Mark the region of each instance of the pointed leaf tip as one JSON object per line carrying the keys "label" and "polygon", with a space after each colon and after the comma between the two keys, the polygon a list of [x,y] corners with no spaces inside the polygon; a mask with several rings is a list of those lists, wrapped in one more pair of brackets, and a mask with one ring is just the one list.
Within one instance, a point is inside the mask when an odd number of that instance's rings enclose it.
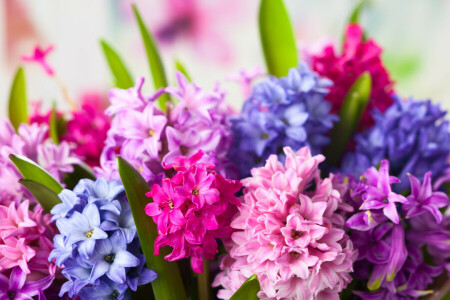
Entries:
{"label": "pointed leaf tip", "polygon": [[348,23],[354,24],[355,23],[359,23],[361,13],[364,7],[367,3],[369,1],[365,0],[360,0],[360,1],[356,3],[349,18]]}
{"label": "pointed leaf tip", "polygon": [[33,161],[23,156],[12,154],[9,157],[25,179],[32,180],[46,187],[54,192],[54,193],[59,194],[63,189],[62,185],[49,173]]}
{"label": "pointed leaf tip", "polygon": [[261,0],[259,15],[259,24],[260,36],[265,59],[268,71],[272,75],[279,77],[287,76],[290,68],[297,67],[299,58],[293,29],[286,9],[282,0]]}
{"label": "pointed leaf tip", "polygon": [[[155,40],[147,28],[147,27],[143,21],[141,16],[136,5],[133,5],[133,9],[138,25],[145,48],[155,89],[156,90],[167,87],[168,85],[164,68]],[[158,99],[158,103],[161,109],[164,111],[166,110],[166,102],[170,100],[169,95],[167,94],[162,94]]]}
{"label": "pointed leaf tip", "polygon": [[334,127],[330,135],[331,140],[329,146],[324,150],[327,160],[330,165],[335,166],[338,164],[345,150],[347,145],[358,125],[366,108],[370,98],[371,88],[371,77],[369,72],[364,72],[357,78],[347,94],[340,110],[339,116],[340,120]]}
{"label": "pointed leaf tip", "polygon": [[57,204],[61,203],[61,201],[57,194],[53,191],[45,186],[39,183],[32,180],[26,179],[19,179],[19,183],[29,190],[43,208],[46,213],[50,213],[51,209]]}
{"label": "pointed leaf tip", "polygon": [[59,137],[58,122],[57,117],[57,113],[56,102],[53,102],[52,108],[50,116],[49,125],[49,131],[51,139],[55,144],[59,144],[60,142]]}
{"label": "pointed leaf tip", "polygon": [[17,130],[21,123],[28,123],[28,112],[26,90],[25,73],[22,67],[19,67],[16,72],[12,83],[10,91],[8,108],[9,112],[9,118],[13,127]]}
{"label": "pointed leaf tip", "polygon": [[114,78],[115,86],[122,89],[126,89],[130,88],[134,86],[134,82],[132,77],[129,72],[128,69],[119,55],[105,40],[100,40],[101,46],[109,67],[111,71]]}
{"label": "pointed leaf tip", "polygon": [[230,299],[231,300],[255,300],[259,299],[256,294],[260,291],[260,284],[258,280],[257,275],[253,274],[255,275],[250,276],[233,295]]}
{"label": "pointed leaf tip", "polygon": [[180,60],[176,59],[178,60],[175,60],[175,69],[182,73],[186,78],[189,82],[192,82],[192,80],[184,65],[182,64]]}

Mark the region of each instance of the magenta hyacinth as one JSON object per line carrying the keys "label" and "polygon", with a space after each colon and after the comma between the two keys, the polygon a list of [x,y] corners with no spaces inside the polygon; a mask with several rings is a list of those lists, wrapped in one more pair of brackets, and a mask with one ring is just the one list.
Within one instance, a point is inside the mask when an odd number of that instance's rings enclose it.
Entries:
{"label": "magenta hyacinth", "polygon": [[363,35],[363,29],[357,24],[348,24],[346,31],[342,54],[337,54],[334,45],[325,46],[321,53],[312,57],[314,70],[322,76],[331,79],[334,84],[331,88],[327,98],[332,104],[332,113],[338,113],[349,90],[355,81],[364,71],[369,71],[372,79],[372,86],[370,98],[367,109],[363,115],[361,122],[361,128],[371,127],[374,122],[370,113],[375,107],[383,113],[393,102],[393,83],[387,71],[382,62],[381,57],[382,48],[371,39],[364,40]]}
{"label": "magenta hyacinth", "polygon": [[319,163],[325,159],[322,155],[312,156],[309,149],[305,147],[294,153],[291,148],[285,147],[286,160],[284,165],[278,160],[276,155],[271,155],[264,167],[252,169],[252,177],[242,180],[244,187],[244,195],[238,212],[230,226],[235,230],[225,244],[229,253],[221,261],[222,272],[216,278],[213,285],[223,287],[218,294],[219,298],[228,299],[250,275],[257,274],[262,290],[257,295],[262,299],[339,299],[338,294],[351,280],[352,265],[357,253],[353,248],[353,244],[343,229],[344,218],[339,213],[350,208],[342,203],[341,195],[346,189],[336,176],[320,179]]}
{"label": "magenta hyacinth", "polygon": [[[105,100],[101,94],[93,92],[87,92],[82,95],[81,100],[81,108],[77,110],[72,111],[68,117],[67,123],[64,129],[61,133],[60,139],[68,143],[74,147],[73,152],[91,167],[99,166],[100,162],[100,158],[110,125],[110,118],[104,112],[105,109],[104,104]],[[30,118],[30,123],[44,124],[48,125],[50,120],[51,110],[44,114],[40,112],[42,103],[38,102],[34,104],[34,110],[33,114]],[[65,118],[64,113],[57,111],[57,118]]]}
{"label": "magenta hyacinth", "polygon": [[236,211],[236,207],[240,204],[234,194],[241,189],[240,182],[226,179],[214,171],[215,166],[212,164],[199,162],[204,154],[201,150],[192,157],[176,157],[173,164],[165,165],[166,170],[172,169],[177,173],[171,178],[164,178],[161,185],[154,184],[151,191],[146,195],[154,200],[145,207],[146,214],[151,216],[157,225],[159,235],[155,241],[155,254],[159,255],[159,248],[165,246],[171,246],[174,250],[164,258],[170,261],[177,260],[190,257],[192,269],[197,273],[203,273],[203,264],[202,259],[214,259],[218,251],[218,245],[215,239],[227,237],[231,232],[230,221]]}
{"label": "magenta hyacinth", "polygon": [[54,75],[54,70],[46,60],[47,55],[55,48],[52,44],[45,49],[42,49],[38,46],[35,47],[32,55],[30,56],[22,55],[21,59],[26,62],[34,62],[39,64],[44,70],[46,74],[50,76]]}
{"label": "magenta hyacinth", "polygon": [[92,167],[100,165],[100,156],[107,136],[107,132],[110,127],[110,118],[104,114],[104,111],[93,103],[86,102],[82,105],[81,110],[72,112],[72,118],[67,123],[67,128],[66,133],[62,136],[62,140],[71,143],[75,145],[74,153],[80,157],[84,158],[85,162]]}

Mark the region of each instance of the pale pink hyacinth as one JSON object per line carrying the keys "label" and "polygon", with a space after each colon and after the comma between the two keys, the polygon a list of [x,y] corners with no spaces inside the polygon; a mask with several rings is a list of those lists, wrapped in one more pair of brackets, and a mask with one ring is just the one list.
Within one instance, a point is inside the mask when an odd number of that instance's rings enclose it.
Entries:
{"label": "pale pink hyacinth", "polygon": [[284,166],[278,160],[276,155],[271,155],[264,167],[252,169],[252,177],[242,180],[245,190],[239,212],[230,225],[235,230],[226,244],[229,254],[222,259],[221,266],[222,272],[214,279],[213,286],[224,286],[217,296],[222,299],[228,299],[250,275],[256,274],[261,285],[261,291],[257,295],[262,299],[339,299],[338,293],[344,289],[351,280],[352,266],[357,254],[351,241],[343,229],[344,219],[339,213],[351,209],[342,203],[342,196],[346,191],[345,186],[337,176],[332,175],[328,178],[321,179],[318,165],[325,159],[322,155],[312,156],[309,148],[305,147],[294,153],[291,148],[285,147],[286,160]]}
{"label": "pale pink hyacinth", "polygon": [[33,210],[29,210],[30,202],[26,200],[19,204],[12,202],[8,206],[0,205],[0,273],[5,273],[17,266],[24,272],[37,280],[48,275],[54,276],[56,271],[56,266],[53,262],[48,263],[48,257],[52,248],[52,244],[51,240],[56,233],[55,225],[51,223],[51,216],[44,213],[42,207],[38,205],[34,206]]}
{"label": "pale pink hyacinth", "polygon": [[0,119],[0,204],[8,207],[11,201],[21,201],[25,198],[30,198],[28,193],[18,181],[22,177],[19,172],[11,161],[9,157],[12,154],[24,156],[40,165],[59,181],[62,181],[64,173],[72,172],[74,164],[81,164],[80,159],[74,155],[72,146],[65,142],[56,145],[48,139],[48,126],[44,124],[21,124],[16,133],[9,120],[5,118]]}

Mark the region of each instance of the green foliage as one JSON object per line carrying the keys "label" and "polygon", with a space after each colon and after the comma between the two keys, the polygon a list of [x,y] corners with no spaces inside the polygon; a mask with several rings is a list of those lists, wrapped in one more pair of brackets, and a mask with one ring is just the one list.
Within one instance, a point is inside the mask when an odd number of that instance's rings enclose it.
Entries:
{"label": "green foliage", "polygon": [[127,89],[133,87],[134,83],[133,79],[123,61],[119,55],[105,40],[101,40],[100,42],[106,59],[110,69],[114,78],[115,86],[122,89]]}
{"label": "green foliage", "polygon": [[152,200],[144,195],[151,190],[147,183],[137,170],[132,167],[127,161],[119,156],[117,159],[119,173],[128,199],[139,238],[146,260],[147,267],[158,273],[158,278],[152,282],[153,291],[156,300],[187,299],[180,273],[176,263],[165,260],[164,257],[167,254],[166,249],[161,249],[159,256],[154,255],[154,242],[158,234],[156,225],[150,217],[146,215],[144,209],[147,203]]}
{"label": "green foliage", "polygon": [[298,50],[296,46],[295,37],[293,29],[287,12],[282,0],[261,0],[259,15],[259,27],[262,46],[268,71],[272,75],[279,77],[287,76],[290,68],[297,67],[299,58],[298,57]]}
{"label": "green foliage", "polygon": [[[164,68],[157,46],[153,37],[149,31],[144,23],[136,6],[133,5],[134,12],[139,28],[145,48],[155,89],[163,88],[168,86]],[[170,100],[169,95],[163,93],[158,99],[158,104],[162,111],[166,111],[166,102]]]}
{"label": "green foliage", "polygon": [[247,279],[241,286],[233,295],[230,299],[231,300],[255,300],[259,299],[256,294],[260,291],[260,285],[258,279],[256,275],[253,275]]}
{"label": "green foliage", "polygon": [[23,68],[19,67],[15,74],[12,85],[11,86],[9,98],[9,118],[16,131],[21,123],[28,123],[28,112],[26,91],[25,74]]}

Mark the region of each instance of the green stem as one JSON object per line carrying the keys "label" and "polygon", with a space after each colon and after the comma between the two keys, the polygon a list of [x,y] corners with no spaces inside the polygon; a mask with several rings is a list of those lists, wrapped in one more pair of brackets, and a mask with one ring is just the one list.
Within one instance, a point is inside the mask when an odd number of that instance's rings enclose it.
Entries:
{"label": "green stem", "polygon": [[205,259],[203,261],[203,272],[198,275],[198,290],[199,300],[207,300],[211,299],[210,277],[209,262],[209,261]]}

